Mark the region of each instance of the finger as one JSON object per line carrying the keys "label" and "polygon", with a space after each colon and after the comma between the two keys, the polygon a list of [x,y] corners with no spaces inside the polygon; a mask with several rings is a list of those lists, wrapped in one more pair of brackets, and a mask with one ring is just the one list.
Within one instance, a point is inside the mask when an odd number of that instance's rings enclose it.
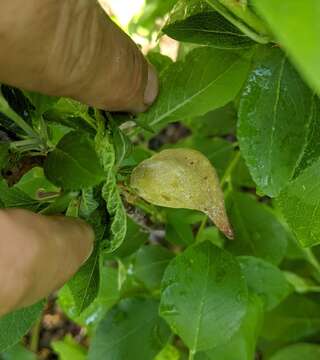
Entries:
{"label": "finger", "polygon": [[2,240],[2,251],[0,261],[0,269],[2,276],[10,278],[11,283],[8,287],[7,296],[15,308],[30,305],[45,297],[65,283],[79,268],[89,256],[93,248],[94,235],[92,229],[82,221],[63,217],[47,217],[22,210],[6,210],[1,212],[0,218],[4,229],[5,241]]}
{"label": "finger", "polygon": [[30,90],[38,91],[51,95],[68,96],[93,106],[107,110],[128,111],[138,112],[143,111],[155,100],[158,92],[158,79],[155,71],[147,62],[133,41],[112,22],[104,13],[96,1],[86,0],[31,0],[27,2],[20,0],[2,0],[0,7],[0,31],[1,39],[0,66],[0,82]]}

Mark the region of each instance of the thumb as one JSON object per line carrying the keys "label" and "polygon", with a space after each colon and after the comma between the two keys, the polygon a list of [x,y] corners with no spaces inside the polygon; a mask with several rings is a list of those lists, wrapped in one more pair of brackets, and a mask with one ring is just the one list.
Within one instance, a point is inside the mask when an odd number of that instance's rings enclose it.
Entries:
{"label": "thumb", "polygon": [[12,310],[33,304],[59,288],[74,274],[90,255],[93,248],[94,234],[91,228],[82,221],[63,217],[48,217],[32,213],[25,210],[11,209],[0,211],[0,225],[2,232],[0,239],[0,282],[2,287],[0,299],[0,316]]}
{"label": "thumb", "polygon": [[[0,32],[2,36],[0,56],[0,82],[30,90],[57,96],[66,96],[99,108],[114,111],[130,111],[137,112],[144,111],[156,98],[158,91],[158,80],[154,69],[147,62],[133,41],[108,18],[96,1],[88,0],[32,0],[25,2],[18,0],[2,0],[0,7]],[[20,11],[23,3],[24,11]]]}

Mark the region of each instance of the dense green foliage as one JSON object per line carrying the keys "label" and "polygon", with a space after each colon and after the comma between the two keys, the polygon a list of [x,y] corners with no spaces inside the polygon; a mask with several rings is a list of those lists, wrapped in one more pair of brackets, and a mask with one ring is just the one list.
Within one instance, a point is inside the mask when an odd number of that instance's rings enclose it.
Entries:
{"label": "dense green foliage", "polygon": [[[161,89],[159,97],[149,111],[134,118],[130,115],[105,113],[68,99],[53,98],[0,86],[0,208],[21,207],[47,215],[61,213],[89,221],[96,233],[95,249],[91,257],[75,276],[58,292],[58,304],[70,319],[84,328],[91,340],[90,350],[82,348],[70,337],[51,345],[61,359],[121,360],[252,360],[256,358],[273,360],[320,359],[320,251],[320,168],[320,52],[319,31],[320,6],[318,0],[147,0],[144,14],[132,22],[129,31],[152,35],[158,31],[180,41],[180,49],[176,63],[154,51],[148,56],[160,72]],[[151,198],[147,202],[130,187],[130,175],[139,164],[162,149],[187,148],[197,150],[207,157],[217,172],[224,195],[227,213],[234,233],[234,240],[227,239],[204,214],[190,209],[177,209],[155,206],[160,203]],[[18,344],[21,338],[41,315],[43,304],[32,306],[0,318],[0,351],[4,359],[32,359],[33,355]],[[156,146],[149,146],[164,138],[165,130],[173,121],[188,129],[188,137]],[[167,162],[160,179],[169,192],[165,179],[171,167]],[[194,186],[194,195],[201,194],[202,186]]]}

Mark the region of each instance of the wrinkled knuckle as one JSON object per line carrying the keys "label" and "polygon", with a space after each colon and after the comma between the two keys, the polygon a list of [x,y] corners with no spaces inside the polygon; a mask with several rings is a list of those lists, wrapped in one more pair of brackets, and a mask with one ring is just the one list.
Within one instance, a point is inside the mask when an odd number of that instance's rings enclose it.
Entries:
{"label": "wrinkled knuckle", "polygon": [[67,2],[62,4],[58,18],[55,31],[48,58],[49,63],[56,66],[47,66],[46,70],[49,78],[55,88],[55,92],[66,95],[72,95],[75,88],[83,88],[91,81],[91,77],[94,76],[94,72],[95,64],[99,55],[100,24],[98,10],[94,2],[83,1]]}

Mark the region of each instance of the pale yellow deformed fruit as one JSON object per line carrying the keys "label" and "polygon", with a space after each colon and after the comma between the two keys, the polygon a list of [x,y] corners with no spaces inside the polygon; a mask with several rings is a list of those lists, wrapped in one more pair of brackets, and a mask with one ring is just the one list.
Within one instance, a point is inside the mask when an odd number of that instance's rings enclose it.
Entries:
{"label": "pale yellow deformed fruit", "polygon": [[233,238],[233,233],[229,223],[225,208],[224,197],[217,174],[215,170],[207,158],[201,153],[196,150],[181,148],[165,150],[142,162],[135,168],[131,176],[131,186],[137,193],[140,197],[153,204],[160,206],[174,208],[182,208],[198,210],[204,212],[228,238]]}

